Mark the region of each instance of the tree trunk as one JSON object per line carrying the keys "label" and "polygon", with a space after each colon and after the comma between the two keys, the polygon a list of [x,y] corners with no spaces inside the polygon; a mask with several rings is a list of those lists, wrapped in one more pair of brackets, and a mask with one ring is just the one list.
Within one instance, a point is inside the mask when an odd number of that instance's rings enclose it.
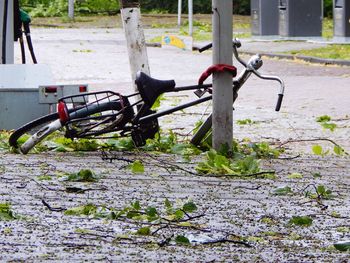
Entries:
{"label": "tree trunk", "polygon": [[126,38],[130,67],[132,80],[134,84],[134,91],[138,92],[137,88],[135,84],[136,72],[141,71],[149,75],[150,73],[145,38],[143,28],[141,24],[141,18],[140,5],[139,1],[134,1],[120,0],[121,11],[121,15]]}

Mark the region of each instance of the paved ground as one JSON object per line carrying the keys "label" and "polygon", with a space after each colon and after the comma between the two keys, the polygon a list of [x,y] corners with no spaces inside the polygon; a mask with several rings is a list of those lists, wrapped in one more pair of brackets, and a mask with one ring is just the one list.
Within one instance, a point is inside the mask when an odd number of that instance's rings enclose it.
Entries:
{"label": "paved ground", "polygon": [[[294,157],[301,153],[299,158],[268,161],[263,161],[263,168],[277,170],[277,179],[254,179],[250,180],[204,177],[185,172],[177,167],[193,172],[198,156],[189,163],[184,163],[181,158],[167,155],[151,156],[140,153],[124,154],[116,153],[115,157],[130,160],[142,159],[146,164],[146,173],[139,175],[132,174],[125,166],[125,161],[104,162],[99,153],[65,154],[54,153],[22,156],[0,152],[0,203],[9,202],[16,213],[26,218],[0,223],[1,243],[0,261],[28,261],[51,260],[64,261],[200,261],[291,262],[349,262],[349,252],[337,252],[332,245],[336,241],[349,240],[350,175],[350,162],[347,156],[339,157],[328,155],[321,157],[310,155],[313,142],[287,143],[287,157]],[[266,59],[262,71],[282,77],[286,83],[286,100],[280,113],[273,112],[278,85],[252,77],[239,95],[234,116],[235,120],[252,119],[255,124],[234,127],[235,137],[240,139],[247,137],[257,141],[266,140],[274,144],[281,141],[325,138],[334,140],[350,153],[349,132],[349,88],[350,68],[307,64],[299,62]],[[32,31],[39,62],[49,64],[57,81],[65,83],[90,83],[92,89],[110,89],[123,92],[131,91],[130,77],[124,39],[120,30],[110,29],[36,29]],[[152,205],[163,211],[163,202],[167,198],[172,202],[183,202],[189,198],[197,204],[199,217],[190,221],[192,225],[172,226],[162,229],[153,238],[137,237],[132,234],[142,225],[129,220],[114,220],[77,216],[67,216],[61,211],[51,211],[43,204],[42,199],[53,208],[70,208],[91,203],[110,208],[121,209],[132,201],[139,200],[143,206]],[[174,78],[180,84],[194,84],[201,72],[211,64],[211,53],[203,54],[155,48],[148,48],[152,76],[164,79]],[[205,105],[161,120],[162,128],[184,133],[192,129],[192,125],[202,113]],[[237,241],[237,235],[253,247],[246,247],[242,244],[228,243],[190,247],[175,245],[172,240],[168,246],[160,247],[154,244],[163,241],[173,234],[186,236],[193,240],[218,240],[224,238]],[[102,178],[96,183],[66,183],[61,178],[63,172],[76,172],[82,168],[89,168]],[[306,196],[306,191],[315,194],[313,186],[323,185],[332,191],[332,197],[319,203],[314,199]],[[332,132],[325,130],[315,121],[316,117],[325,114],[331,116],[338,127]],[[292,216],[307,215],[313,219],[312,227],[296,227],[288,224]],[[286,196],[273,195],[275,188],[290,186],[293,192]],[[189,94],[165,101],[165,106],[188,98]],[[303,179],[287,178],[293,172],[303,173]],[[38,181],[40,175],[50,175],[51,181]],[[333,145],[320,141],[324,148],[332,150]],[[71,187],[83,189],[80,193],[71,193]],[[160,226],[150,226],[154,232]]]}

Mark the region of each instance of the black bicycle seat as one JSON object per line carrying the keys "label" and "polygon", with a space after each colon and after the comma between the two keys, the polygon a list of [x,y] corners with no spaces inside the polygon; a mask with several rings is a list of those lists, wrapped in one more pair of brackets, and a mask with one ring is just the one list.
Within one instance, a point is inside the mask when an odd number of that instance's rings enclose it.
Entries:
{"label": "black bicycle seat", "polygon": [[136,73],[136,78],[135,82],[136,84],[141,97],[144,101],[147,104],[151,107],[159,96],[165,92],[172,91],[175,87],[176,84],[174,80],[161,80],[155,79],[140,71]]}

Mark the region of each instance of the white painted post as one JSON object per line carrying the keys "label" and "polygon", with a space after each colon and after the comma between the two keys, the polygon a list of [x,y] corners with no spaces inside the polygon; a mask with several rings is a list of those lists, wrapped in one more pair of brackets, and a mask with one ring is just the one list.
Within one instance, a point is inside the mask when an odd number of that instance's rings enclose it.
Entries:
{"label": "white painted post", "polygon": [[192,36],[193,34],[193,0],[188,0],[188,5],[189,27],[189,36]]}
{"label": "white painted post", "polygon": [[137,71],[141,71],[149,75],[150,71],[148,60],[145,38],[143,28],[141,22],[141,17],[140,6],[139,1],[131,0],[120,0],[121,14],[124,29],[126,38],[132,80],[134,85],[134,90],[137,91],[137,88],[135,84],[135,80]]}
{"label": "white painted post", "polygon": [[[213,73],[213,145],[214,149],[218,150],[226,144],[231,149],[233,137],[233,112],[232,108],[233,100],[232,79],[232,75],[227,72],[221,73]],[[232,20],[233,0],[212,0],[213,16],[212,23],[213,21],[213,64],[225,64],[232,65],[233,62],[232,57],[232,50],[233,52],[232,41],[233,33]]]}
{"label": "white painted post", "polygon": [[68,4],[68,16],[70,19],[74,19],[74,0],[67,0],[69,1]]}
{"label": "white painted post", "polygon": [[181,25],[181,21],[182,9],[182,0],[178,0],[178,27],[182,26]]}

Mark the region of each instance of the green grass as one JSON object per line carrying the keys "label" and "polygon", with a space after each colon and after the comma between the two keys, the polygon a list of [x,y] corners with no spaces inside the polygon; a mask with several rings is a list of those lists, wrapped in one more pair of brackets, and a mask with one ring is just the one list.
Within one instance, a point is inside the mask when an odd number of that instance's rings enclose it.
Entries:
{"label": "green grass", "polygon": [[308,50],[299,50],[287,52],[295,55],[299,55],[316,57],[328,59],[335,59],[350,60],[350,44],[346,44],[348,45],[329,45],[326,47]]}
{"label": "green grass", "polygon": [[333,20],[328,18],[325,18],[323,21],[323,26],[322,37],[328,40],[332,38],[333,36]]}

